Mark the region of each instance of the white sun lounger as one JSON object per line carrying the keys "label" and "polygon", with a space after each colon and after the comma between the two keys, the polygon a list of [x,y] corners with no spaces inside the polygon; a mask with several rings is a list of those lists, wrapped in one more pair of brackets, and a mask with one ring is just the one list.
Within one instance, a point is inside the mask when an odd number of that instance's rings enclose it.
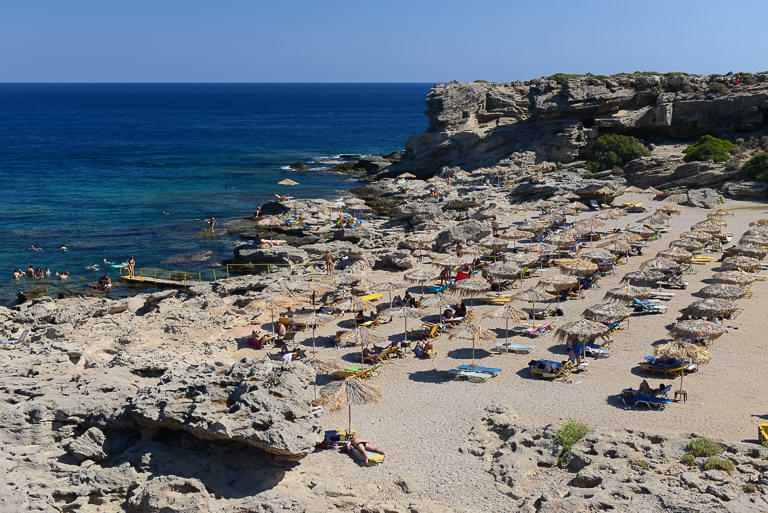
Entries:
{"label": "white sun lounger", "polygon": [[520,354],[530,354],[536,347],[532,345],[512,342],[497,342],[495,346],[496,350],[500,352],[506,352]]}
{"label": "white sun lounger", "polygon": [[455,378],[460,379],[465,379],[471,382],[476,383],[483,383],[489,380],[493,376],[492,374],[476,372],[469,371],[456,369],[450,369],[449,372],[454,375]]}
{"label": "white sun lounger", "polygon": [[21,333],[17,339],[5,340],[0,340],[0,345],[6,346],[18,344],[24,342],[31,332],[31,330],[27,329]]}

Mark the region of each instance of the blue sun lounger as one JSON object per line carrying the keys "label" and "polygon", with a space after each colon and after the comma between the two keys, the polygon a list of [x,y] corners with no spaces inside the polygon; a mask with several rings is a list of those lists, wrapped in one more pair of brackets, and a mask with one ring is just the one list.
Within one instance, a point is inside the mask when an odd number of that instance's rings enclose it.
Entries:
{"label": "blue sun lounger", "polygon": [[460,371],[472,372],[484,374],[489,374],[495,376],[499,374],[503,370],[500,368],[496,368],[486,367],[468,364],[462,364],[456,367]]}
{"label": "blue sun lounger", "polygon": [[671,389],[671,385],[668,385],[656,395],[646,393],[642,393],[636,390],[630,388],[622,390],[621,397],[622,401],[625,406],[634,408],[635,407],[644,406],[649,409],[660,410],[664,409],[668,405],[673,403],[672,399],[668,398],[667,395]]}
{"label": "blue sun lounger", "polygon": [[433,294],[438,294],[443,292],[447,290],[452,284],[453,283],[448,283],[441,286],[433,285],[435,286],[426,287],[425,290],[426,291]]}

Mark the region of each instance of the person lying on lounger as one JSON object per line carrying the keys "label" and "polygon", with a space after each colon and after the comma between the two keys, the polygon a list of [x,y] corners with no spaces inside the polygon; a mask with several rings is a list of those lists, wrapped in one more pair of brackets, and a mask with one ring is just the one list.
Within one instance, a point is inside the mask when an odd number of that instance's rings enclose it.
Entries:
{"label": "person lying on lounger", "polygon": [[638,388],[638,393],[654,396],[656,396],[662,392],[666,387],[665,383],[661,383],[659,387],[656,389],[650,386],[646,379],[643,379]]}
{"label": "person lying on lounger", "polygon": [[383,455],[385,454],[383,450],[376,447],[367,440],[356,433],[353,433],[349,442],[347,442],[346,448],[354,458],[355,457],[359,458],[366,464],[368,464],[369,458],[368,452],[374,452]]}

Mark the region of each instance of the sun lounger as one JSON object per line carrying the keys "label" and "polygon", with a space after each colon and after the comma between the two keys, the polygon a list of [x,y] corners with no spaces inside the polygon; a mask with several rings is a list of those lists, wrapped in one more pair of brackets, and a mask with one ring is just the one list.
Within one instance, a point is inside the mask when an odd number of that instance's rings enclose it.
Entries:
{"label": "sun lounger", "polygon": [[594,200],[589,200],[589,207],[594,210],[601,210],[601,207],[597,200],[596,200],[592,199]]}
{"label": "sun lounger", "polygon": [[668,312],[668,307],[665,305],[661,305],[655,302],[651,301],[638,299],[637,298],[632,301],[632,306],[634,310],[634,314],[640,315],[655,314],[662,314]]}
{"label": "sun lounger", "polygon": [[761,445],[765,446],[768,442],[768,421],[760,421],[758,424],[758,439]]}
{"label": "sun lounger", "polygon": [[444,323],[450,326],[456,325],[460,323],[466,318],[463,317],[459,317],[461,318],[457,318],[443,319],[443,323]]}
{"label": "sun lounger", "polygon": [[468,364],[461,364],[456,368],[463,371],[472,372],[476,372],[485,374],[489,374],[495,376],[499,374],[503,370],[499,368],[486,367]]}
{"label": "sun lounger", "polygon": [[495,349],[500,352],[504,352],[520,354],[530,354],[535,348],[535,346],[527,344],[508,342],[503,341],[501,342],[496,342]]}
{"label": "sun lounger", "polygon": [[688,287],[688,283],[681,280],[672,279],[670,280],[658,281],[657,284],[662,287],[666,289],[672,289],[683,290]]}
{"label": "sun lounger", "polygon": [[697,371],[697,365],[693,363],[679,359],[659,358],[650,355],[646,355],[643,362],[638,365],[644,371],[651,374],[658,374],[667,377],[677,377],[684,373],[689,373]]}
{"label": "sun lounger", "polygon": [[628,407],[638,407],[643,406],[649,409],[658,410],[662,410],[669,404],[673,403],[672,399],[667,397],[668,393],[672,389],[671,385],[667,385],[664,389],[656,393],[642,392],[629,388],[623,390],[620,397],[624,405]]}
{"label": "sun lounger", "polygon": [[22,331],[22,333],[15,339],[4,340],[0,340],[0,346],[20,344],[24,342],[30,334],[31,330],[27,329]]}
{"label": "sun lounger", "polygon": [[690,263],[695,264],[702,265],[710,263],[714,261],[714,257],[710,256],[702,255],[695,255],[691,258]]}
{"label": "sun lounger", "polygon": [[432,339],[437,338],[440,334],[442,330],[442,325],[435,323],[423,323],[420,329],[417,329],[409,331],[409,337],[412,337],[420,339]]}
{"label": "sun lounger", "polygon": [[655,299],[664,301],[668,301],[675,297],[675,293],[671,292],[663,291],[654,291],[649,297],[649,299]]}
{"label": "sun lounger", "polygon": [[453,283],[446,283],[446,284],[439,286],[434,285],[434,286],[425,287],[425,289],[424,290],[430,293],[435,294],[441,293],[447,290],[452,284]]}
{"label": "sun lounger", "polygon": [[571,374],[575,369],[573,363],[567,360],[562,362],[551,360],[542,359],[540,360],[531,360],[528,364],[529,373],[533,376],[545,379],[553,379],[564,378]]}
{"label": "sun lounger", "polygon": [[359,299],[366,301],[373,302],[377,301],[383,298],[385,294],[381,293],[372,293],[360,297]]}
{"label": "sun lounger", "polygon": [[586,356],[598,359],[606,358],[610,356],[610,350],[607,348],[594,343],[588,343],[584,344],[576,344],[574,348],[577,354],[582,354]]}
{"label": "sun lounger", "polygon": [[554,329],[551,323],[546,323],[548,324],[537,325],[529,327],[526,331],[526,334],[530,337],[536,338],[537,337],[545,334],[550,331]]}
{"label": "sun lounger", "polygon": [[488,294],[485,298],[487,304],[493,305],[503,305],[509,303],[513,300],[513,296],[509,294]]}
{"label": "sun lounger", "polygon": [[333,373],[333,377],[340,379],[344,379],[350,377],[354,377],[364,379],[371,377],[383,366],[380,363],[369,367],[354,365],[348,366],[341,370]]}
{"label": "sun lounger", "polygon": [[490,374],[468,371],[455,368],[448,371],[450,373],[456,378],[461,379],[465,379],[471,382],[476,383],[483,383],[487,381],[494,376]]}

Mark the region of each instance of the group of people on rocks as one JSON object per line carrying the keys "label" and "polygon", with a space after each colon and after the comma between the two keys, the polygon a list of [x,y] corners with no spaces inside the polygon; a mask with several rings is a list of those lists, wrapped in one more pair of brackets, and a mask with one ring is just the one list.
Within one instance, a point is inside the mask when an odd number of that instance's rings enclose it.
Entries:
{"label": "group of people on rocks", "polygon": [[53,276],[59,280],[66,280],[70,277],[70,273],[66,271],[52,273],[49,267],[35,267],[30,264],[25,271],[19,268],[16,269],[12,274],[14,280],[20,280],[24,278],[34,279],[38,280],[49,279]]}

